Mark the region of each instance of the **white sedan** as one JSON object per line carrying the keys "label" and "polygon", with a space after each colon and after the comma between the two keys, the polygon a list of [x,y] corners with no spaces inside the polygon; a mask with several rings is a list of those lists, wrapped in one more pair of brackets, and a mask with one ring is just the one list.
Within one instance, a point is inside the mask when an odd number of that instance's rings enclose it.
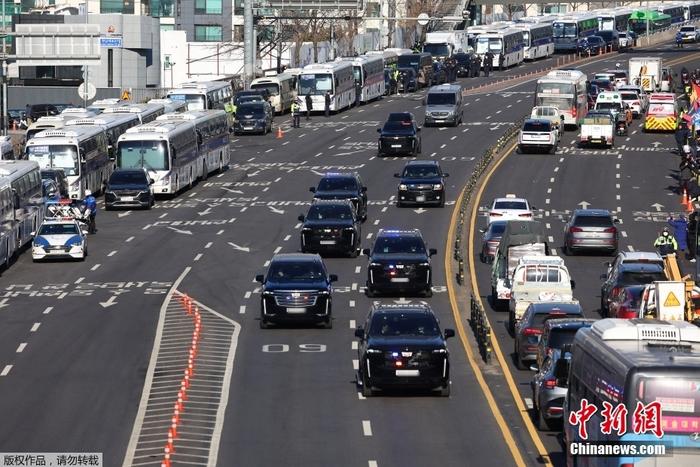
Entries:
{"label": "white sedan", "polygon": [[488,214],[488,224],[496,220],[533,220],[533,214],[529,202],[524,198],[519,198],[512,194],[508,194],[502,198],[496,198],[493,202]]}
{"label": "white sedan", "polygon": [[34,235],[34,239],[32,243],[32,258],[35,262],[41,260],[54,258],[75,259],[84,260],[87,255],[87,231],[82,230],[78,222],[71,218],[59,219],[51,218],[44,221],[41,225],[38,231]]}

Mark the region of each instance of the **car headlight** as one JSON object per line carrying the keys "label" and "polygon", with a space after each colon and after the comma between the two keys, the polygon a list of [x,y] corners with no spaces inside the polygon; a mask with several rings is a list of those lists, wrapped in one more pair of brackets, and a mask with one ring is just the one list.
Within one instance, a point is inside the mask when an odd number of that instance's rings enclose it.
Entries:
{"label": "car headlight", "polygon": [[399,186],[399,190],[403,191],[407,190],[407,185],[405,184],[400,184]]}
{"label": "car headlight", "polygon": [[368,349],[365,351],[369,354],[381,354],[382,352],[381,350],[377,349]]}
{"label": "car headlight", "polygon": [[419,266],[424,267],[429,267],[430,265],[430,263],[428,262],[422,262],[424,263],[419,263]]}
{"label": "car headlight", "polygon": [[443,185],[441,184],[434,184],[433,187],[434,190],[441,190],[443,189]]}
{"label": "car headlight", "polygon": [[272,296],[273,294],[273,292],[268,290],[264,290],[263,292],[262,290],[262,296]]}
{"label": "car headlight", "polygon": [[447,350],[443,348],[439,349],[435,349],[431,352],[435,354],[437,353],[442,354],[446,354],[447,352]]}
{"label": "car headlight", "polygon": [[372,262],[368,265],[371,267],[379,267],[383,265],[380,263]]}

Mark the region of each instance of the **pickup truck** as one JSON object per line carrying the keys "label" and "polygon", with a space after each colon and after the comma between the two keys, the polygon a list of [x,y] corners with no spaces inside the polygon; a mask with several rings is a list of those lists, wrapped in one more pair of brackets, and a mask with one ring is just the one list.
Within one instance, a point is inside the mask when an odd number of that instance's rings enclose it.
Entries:
{"label": "pickup truck", "polygon": [[516,323],[521,319],[525,311],[530,303],[544,301],[573,301],[573,290],[575,283],[571,279],[569,272],[562,258],[554,256],[525,256],[520,259],[509,283],[511,290],[509,305],[509,316],[508,327],[510,331],[514,332]]}
{"label": "pickup truck", "polygon": [[615,121],[613,115],[609,112],[594,112],[587,113],[580,127],[579,146],[583,146],[595,144],[614,147]]}

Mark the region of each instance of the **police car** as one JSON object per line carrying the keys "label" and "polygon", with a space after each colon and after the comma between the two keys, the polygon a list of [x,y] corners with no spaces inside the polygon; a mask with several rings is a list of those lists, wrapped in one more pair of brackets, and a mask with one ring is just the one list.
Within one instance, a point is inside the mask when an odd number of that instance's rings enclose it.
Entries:
{"label": "police car", "polygon": [[504,197],[495,199],[488,213],[488,222],[489,224],[495,220],[533,220],[533,215],[529,202],[524,198],[519,198],[514,194],[508,194]]}
{"label": "police car", "polygon": [[87,231],[82,230],[80,224],[73,218],[68,217],[64,218],[47,218],[41,225],[39,229],[34,235],[34,239],[32,245],[32,258],[35,262],[40,260],[54,258],[76,259],[84,260],[87,255]]}

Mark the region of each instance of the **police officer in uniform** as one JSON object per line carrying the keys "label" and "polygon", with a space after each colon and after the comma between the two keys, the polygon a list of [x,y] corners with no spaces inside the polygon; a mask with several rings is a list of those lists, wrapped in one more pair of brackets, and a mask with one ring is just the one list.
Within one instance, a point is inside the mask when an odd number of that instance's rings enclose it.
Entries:
{"label": "police officer in uniform", "polygon": [[291,112],[293,120],[293,128],[299,128],[300,126],[300,116],[301,118],[300,111],[300,103],[301,103],[299,99],[297,99],[291,103]]}
{"label": "police officer in uniform", "polygon": [[678,245],[676,239],[670,234],[669,229],[665,227],[662,233],[655,241],[653,245],[658,251],[661,256],[665,256],[669,254],[674,253],[678,249]]}

